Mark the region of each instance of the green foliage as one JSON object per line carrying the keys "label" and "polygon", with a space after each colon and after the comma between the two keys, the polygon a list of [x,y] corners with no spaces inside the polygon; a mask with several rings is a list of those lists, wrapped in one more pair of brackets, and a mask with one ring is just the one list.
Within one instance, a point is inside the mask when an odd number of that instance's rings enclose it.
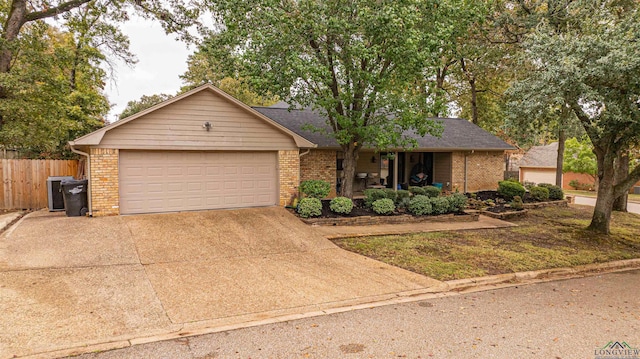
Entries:
{"label": "green foliage", "polygon": [[537,185],[533,182],[528,181],[524,181],[523,183],[523,187],[524,186],[526,190],[530,190],[533,187]]}
{"label": "green foliage", "polygon": [[440,196],[442,191],[441,190],[440,188],[433,186],[425,186],[424,189],[425,195],[432,198]]}
{"label": "green foliage", "polygon": [[144,110],[173,97],[172,95],[166,94],[155,94],[150,96],[144,95],[138,100],[133,100],[128,102],[124,110],[120,113],[119,118],[120,120],[133,115]]}
{"label": "green foliage", "polygon": [[537,186],[530,188],[530,195],[535,201],[542,202],[547,201],[549,198],[549,189],[544,187]]}
{"label": "green foliage", "polygon": [[449,202],[449,210],[452,212],[460,212],[464,210],[466,206],[467,201],[467,197],[463,194],[459,193],[454,193],[446,197]]}
{"label": "green foliage", "polygon": [[519,196],[514,196],[512,201],[510,204],[513,209],[520,210],[524,209],[524,206],[522,198]]}
{"label": "green foliage", "polygon": [[388,198],[382,198],[384,199],[379,199],[373,202],[372,204],[372,208],[375,213],[382,215],[387,215],[393,213],[395,209],[395,206],[394,201]]}
{"label": "green foliage", "polygon": [[560,200],[564,199],[564,193],[562,189],[558,186],[551,184],[546,183],[542,183],[537,186],[541,187],[546,188],[549,190],[549,199],[552,200]]}
{"label": "green foliage", "polygon": [[563,172],[571,172],[587,174],[595,177],[597,169],[597,164],[596,157],[593,151],[593,145],[587,140],[579,140],[575,138],[569,138],[565,144],[565,153],[563,167]]}
{"label": "green foliage", "polygon": [[405,199],[409,199],[412,193],[407,190],[397,190],[396,193],[397,194],[396,203],[402,203]]}
{"label": "green foliage", "polygon": [[521,197],[526,193],[525,189],[519,182],[509,181],[500,181],[499,183],[498,192],[501,196],[507,200],[512,200],[516,195]]}
{"label": "green foliage", "polygon": [[382,189],[366,189],[365,188],[364,193],[365,199],[364,197],[365,205],[370,208],[375,201],[380,199],[387,198],[386,192]]}
{"label": "green foliage", "polygon": [[384,192],[385,190],[386,197],[394,201],[396,204],[398,197],[397,191],[396,191],[392,189],[383,189]]}
{"label": "green foliage", "polygon": [[574,179],[569,182],[569,186],[570,186],[577,190],[580,186],[581,188],[581,183],[576,179]]}
{"label": "green foliage", "polygon": [[594,188],[593,184],[579,182],[577,179],[576,179],[569,181],[569,186],[570,186],[577,190],[583,190],[592,191]]}
{"label": "green foliage", "polygon": [[424,188],[425,187],[411,186],[409,188],[410,193],[414,195],[426,195],[426,192]]}
{"label": "green foliage", "polygon": [[335,197],[337,198],[333,198],[330,202],[330,208],[332,212],[343,214],[350,214],[354,206],[353,202],[350,198],[344,197]]}
{"label": "green foliage", "polygon": [[430,215],[433,211],[431,202],[430,198],[424,195],[416,195],[411,198],[408,208],[409,212],[413,214],[418,216],[425,215]]}
{"label": "green foliage", "polygon": [[297,211],[299,215],[303,218],[316,217],[322,215],[322,204],[319,198],[308,197],[300,200],[298,206]]}
{"label": "green foliage", "polygon": [[434,214],[444,214],[450,212],[450,204],[449,200],[445,197],[432,197],[434,198],[430,198]]}
{"label": "green foliage", "polygon": [[327,197],[330,192],[331,188],[330,182],[319,180],[307,180],[301,182],[299,188],[301,193],[307,197],[317,198],[319,199]]}

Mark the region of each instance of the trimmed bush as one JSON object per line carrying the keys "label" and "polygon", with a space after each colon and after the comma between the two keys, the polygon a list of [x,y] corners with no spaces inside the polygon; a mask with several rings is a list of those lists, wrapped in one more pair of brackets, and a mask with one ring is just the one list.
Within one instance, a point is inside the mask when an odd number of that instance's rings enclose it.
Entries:
{"label": "trimmed bush", "polygon": [[344,197],[336,197],[330,201],[330,208],[333,212],[341,214],[350,214],[354,206],[353,202],[350,198]]}
{"label": "trimmed bush", "polygon": [[542,202],[547,201],[549,198],[549,189],[539,186],[535,186],[530,189],[530,195],[535,201]]}
{"label": "trimmed bush", "polygon": [[410,193],[411,193],[414,195],[426,195],[426,193],[424,187],[410,186],[409,189]]}
{"label": "trimmed bush", "polygon": [[397,201],[396,207],[405,209],[408,208],[410,203],[411,199],[410,197],[405,197]]}
{"label": "trimmed bush", "polygon": [[370,208],[375,201],[377,200],[386,198],[386,192],[382,189],[365,189],[364,192],[364,197],[365,195],[364,201],[366,206]]}
{"label": "trimmed bush", "polygon": [[394,201],[388,198],[384,198],[374,201],[372,204],[372,208],[374,212],[380,215],[385,215],[392,214],[395,209]]}
{"label": "trimmed bush", "polygon": [[413,214],[418,216],[425,215],[430,215],[432,212],[432,206],[429,197],[422,195],[415,195],[410,201],[408,207],[409,212]]}
{"label": "trimmed bush", "polygon": [[454,193],[446,197],[449,202],[449,208],[451,212],[459,212],[463,211],[466,206],[467,201],[467,197],[463,194],[459,193]]}
{"label": "trimmed bush", "polygon": [[533,187],[537,185],[533,182],[529,181],[525,181],[524,180],[523,185],[525,188],[525,189],[529,190]]}
{"label": "trimmed bush", "polygon": [[395,203],[398,195],[396,191],[392,189],[383,189],[384,193],[385,191],[386,198],[391,199]]}
{"label": "trimmed bush", "polygon": [[524,205],[521,197],[519,196],[514,196],[513,200],[510,204],[513,209],[520,210],[524,209]]}
{"label": "trimmed bush", "polygon": [[441,195],[441,189],[437,187],[433,186],[426,186],[424,187],[425,195],[431,198],[437,197]]}
{"label": "trimmed bush", "polygon": [[523,197],[525,193],[525,189],[519,182],[507,181],[500,181],[499,183],[498,192],[501,196],[508,200],[512,200],[516,196]]}
{"label": "trimmed bush", "polygon": [[449,200],[445,197],[435,197],[430,199],[433,211],[433,214],[444,214],[449,212],[450,210],[450,204]]}
{"label": "trimmed bush", "polygon": [[331,184],[329,182],[320,180],[307,180],[300,183],[300,187],[299,188],[301,193],[307,197],[316,198],[320,199],[328,196],[330,192],[331,188]]}
{"label": "trimmed bush", "polygon": [[322,215],[322,204],[320,200],[321,199],[309,197],[301,199],[298,205],[297,211],[299,215],[303,218],[316,217]]}
{"label": "trimmed bush", "polygon": [[569,186],[573,187],[576,191],[577,190],[581,187],[582,187],[580,182],[576,179],[574,179],[569,182]]}
{"label": "trimmed bush", "polygon": [[402,203],[405,199],[407,200],[410,198],[411,194],[408,190],[397,190],[396,193],[397,197],[396,198],[396,203]]}
{"label": "trimmed bush", "polygon": [[537,186],[541,187],[546,188],[549,190],[549,199],[552,200],[560,200],[564,199],[564,193],[562,189],[558,186],[551,184],[546,183],[542,183]]}

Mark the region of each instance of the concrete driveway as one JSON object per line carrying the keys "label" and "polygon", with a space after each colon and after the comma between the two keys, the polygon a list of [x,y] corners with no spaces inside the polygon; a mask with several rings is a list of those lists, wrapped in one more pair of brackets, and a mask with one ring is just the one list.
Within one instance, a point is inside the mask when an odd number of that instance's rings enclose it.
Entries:
{"label": "concrete driveway", "polygon": [[67,218],[60,213],[34,212],[0,237],[0,327],[0,358],[46,353],[71,353],[67,349],[90,345],[93,349],[118,347],[118,341],[204,332],[210,328],[365,303],[440,286],[440,282],[342,250],[283,209],[271,208],[98,218]]}
{"label": "concrete driveway", "polygon": [[[575,204],[593,206],[595,206],[596,202],[596,198],[591,197],[579,196],[575,196]],[[640,214],[640,203],[630,202],[627,203],[627,208],[628,212]]]}

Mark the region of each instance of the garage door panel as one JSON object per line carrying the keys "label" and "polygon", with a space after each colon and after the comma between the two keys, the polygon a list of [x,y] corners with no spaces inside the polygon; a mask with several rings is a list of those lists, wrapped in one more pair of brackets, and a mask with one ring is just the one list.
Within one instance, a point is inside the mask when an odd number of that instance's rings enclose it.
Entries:
{"label": "garage door panel", "polygon": [[120,151],[120,209],[122,214],[162,212],[275,205],[277,201],[277,177],[276,168],[277,158],[275,152],[205,152],[173,151]]}

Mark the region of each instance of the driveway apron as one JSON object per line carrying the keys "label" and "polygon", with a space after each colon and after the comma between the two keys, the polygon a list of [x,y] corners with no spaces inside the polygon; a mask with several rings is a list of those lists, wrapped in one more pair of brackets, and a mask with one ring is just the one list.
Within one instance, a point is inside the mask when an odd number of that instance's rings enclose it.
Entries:
{"label": "driveway apron", "polygon": [[0,237],[0,322],[0,358],[20,356],[102,343],[234,324],[277,316],[315,311],[368,302],[377,297],[438,286],[440,282],[348,252],[340,249],[282,208],[273,207],[252,209],[96,218],[67,218],[58,213],[37,212],[27,216],[15,227]]}

